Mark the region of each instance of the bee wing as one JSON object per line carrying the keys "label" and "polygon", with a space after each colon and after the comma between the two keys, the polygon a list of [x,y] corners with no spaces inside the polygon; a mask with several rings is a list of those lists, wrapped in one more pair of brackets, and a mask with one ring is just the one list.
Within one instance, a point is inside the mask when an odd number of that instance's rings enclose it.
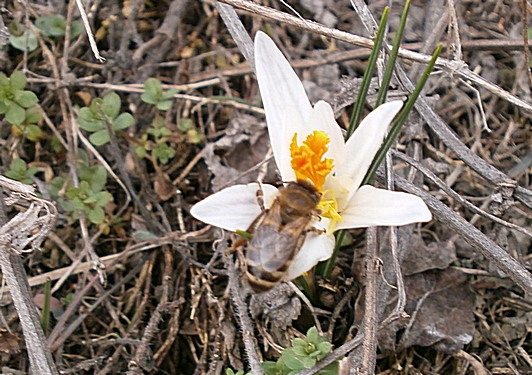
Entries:
{"label": "bee wing", "polygon": [[278,229],[271,226],[262,226],[255,234],[250,244],[253,250],[247,252],[249,264],[259,265],[267,272],[274,272],[280,270],[287,262],[293,258],[297,245],[298,239],[294,238],[292,234]]}
{"label": "bee wing", "polygon": [[288,262],[293,258],[303,243],[305,238],[302,232],[306,229],[308,222],[308,218],[301,218],[284,226],[277,225],[272,223],[264,223],[258,227],[250,244],[253,250],[247,252],[248,261],[254,265],[259,265],[267,272],[272,272],[279,271],[288,266]]}

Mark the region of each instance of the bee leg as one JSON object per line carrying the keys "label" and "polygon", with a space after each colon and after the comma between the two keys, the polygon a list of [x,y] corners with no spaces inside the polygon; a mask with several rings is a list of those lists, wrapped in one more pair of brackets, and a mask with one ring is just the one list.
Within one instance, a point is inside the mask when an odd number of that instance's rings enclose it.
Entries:
{"label": "bee leg", "polygon": [[258,187],[258,189],[256,193],[257,202],[262,212],[265,212],[266,210],[264,203],[264,191],[262,187],[262,185],[260,181],[257,181]]}
{"label": "bee leg", "polygon": [[318,235],[325,234],[326,232],[326,230],[324,229],[320,229],[315,227],[312,227],[305,229],[303,233],[306,235],[307,234],[310,232],[312,232]]}

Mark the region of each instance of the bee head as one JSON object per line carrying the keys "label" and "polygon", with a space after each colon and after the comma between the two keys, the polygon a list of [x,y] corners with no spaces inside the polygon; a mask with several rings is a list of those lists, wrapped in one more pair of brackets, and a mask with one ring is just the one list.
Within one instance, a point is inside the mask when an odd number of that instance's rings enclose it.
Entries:
{"label": "bee head", "polygon": [[298,218],[299,217],[314,213],[320,200],[320,194],[311,183],[301,180],[296,180],[298,181],[288,183],[284,188],[280,189],[278,197],[280,205],[283,209],[283,215],[287,222]]}

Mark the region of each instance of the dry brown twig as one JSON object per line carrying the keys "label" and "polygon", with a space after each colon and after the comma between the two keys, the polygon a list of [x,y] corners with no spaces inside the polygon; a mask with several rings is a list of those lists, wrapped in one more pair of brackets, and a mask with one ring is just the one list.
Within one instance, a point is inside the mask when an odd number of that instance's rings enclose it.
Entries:
{"label": "dry brown twig", "polygon": [[[31,186],[0,176],[0,189],[6,196],[0,193],[0,265],[3,276],[11,295],[20,320],[28,352],[31,367],[34,373],[49,375],[58,374],[56,367],[46,342],[36,311],[37,311],[20,256],[23,252],[30,252],[40,248],[42,242],[55,224],[57,213],[55,206],[50,202],[37,197],[34,190]],[[24,212],[20,212],[8,221],[6,206],[12,206],[18,202],[29,204],[29,208]]]}
{"label": "dry brown twig", "polygon": [[[369,48],[373,48],[373,41],[369,39],[338,30],[329,28],[313,21],[303,20],[280,11],[262,6],[247,0],[218,0],[221,2],[274,21],[290,25],[314,33],[359,46]],[[437,58],[436,66],[452,74],[457,74],[505,100],[527,111],[532,112],[532,105],[502,89],[498,86],[488,81],[472,71],[462,62],[451,61],[443,58]],[[399,56],[403,58],[417,62],[426,63],[430,61],[431,56],[418,53],[403,49],[399,49]]]}

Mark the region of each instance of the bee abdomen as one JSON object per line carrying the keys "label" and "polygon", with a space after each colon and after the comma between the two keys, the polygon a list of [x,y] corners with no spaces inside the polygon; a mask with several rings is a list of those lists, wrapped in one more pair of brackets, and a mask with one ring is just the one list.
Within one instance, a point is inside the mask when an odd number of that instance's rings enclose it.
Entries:
{"label": "bee abdomen", "polygon": [[259,266],[253,266],[249,264],[246,271],[246,277],[250,286],[254,292],[258,293],[262,293],[270,290],[278,284],[283,281],[287,271],[289,264],[284,264],[282,267],[275,271],[265,271],[263,267]]}

